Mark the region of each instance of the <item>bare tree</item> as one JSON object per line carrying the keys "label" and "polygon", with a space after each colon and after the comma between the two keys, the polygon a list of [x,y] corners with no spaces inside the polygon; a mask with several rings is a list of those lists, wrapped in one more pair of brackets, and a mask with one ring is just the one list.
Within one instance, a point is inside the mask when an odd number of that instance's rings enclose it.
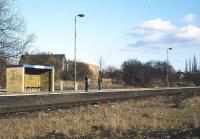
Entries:
{"label": "bare tree", "polygon": [[192,73],[192,65],[190,57],[189,60],[189,72]]}
{"label": "bare tree", "polygon": [[197,66],[198,68],[196,56],[194,54],[193,59],[193,74],[196,75],[197,73]]}
{"label": "bare tree", "polygon": [[0,0],[0,58],[3,59],[17,58],[18,57],[22,54],[26,52],[30,47],[30,45],[33,41],[34,40],[34,36],[33,34],[29,34],[27,35],[25,31],[25,23],[23,18],[19,16],[19,15],[14,9],[11,5],[12,5],[12,1],[8,0]]}
{"label": "bare tree", "polygon": [[156,61],[154,60],[144,63],[136,59],[135,60],[131,59],[124,62],[121,67],[122,69],[122,79],[126,84],[131,85],[147,86],[151,84],[152,81],[163,81],[158,83],[162,83],[161,84],[165,82],[166,72],[168,66],[170,73],[169,79],[172,81],[175,80],[175,71],[173,67],[166,62],[164,61]]}
{"label": "bare tree", "polygon": [[102,56],[101,55],[98,59],[99,70],[102,72],[102,70],[105,64],[105,62]]}
{"label": "bare tree", "polygon": [[185,73],[189,72],[188,71],[188,62],[186,58],[185,65]]}
{"label": "bare tree", "polygon": [[28,51],[31,46],[31,42],[32,43],[34,39],[34,35],[32,34],[26,34],[25,23],[23,18],[19,16],[18,12],[15,11],[16,8],[12,7],[13,1],[11,0],[0,0],[0,84],[1,86],[5,86],[5,68],[8,63],[13,63],[17,59],[19,58],[21,54],[23,54],[27,51]]}
{"label": "bare tree", "polygon": [[98,60],[99,68],[99,76],[98,79],[99,77],[102,81],[103,76],[102,78],[103,67],[105,63],[105,62],[102,56],[100,56]]}

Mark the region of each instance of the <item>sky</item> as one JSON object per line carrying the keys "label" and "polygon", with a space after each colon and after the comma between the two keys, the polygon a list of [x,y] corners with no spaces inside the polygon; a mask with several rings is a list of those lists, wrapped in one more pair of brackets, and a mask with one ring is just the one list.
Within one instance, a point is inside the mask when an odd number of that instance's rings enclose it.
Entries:
{"label": "sky", "polygon": [[169,62],[173,65],[176,70],[184,70],[186,59],[191,58],[195,55],[200,66],[200,5],[200,0],[16,0],[16,6],[20,13],[24,18],[27,23],[27,32],[34,33],[37,37],[34,45],[37,49],[35,50],[42,52],[51,52],[55,54],[65,53],[67,59],[73,60],[74,56],[74,19],[77,14],[83,14],[86,16],[82,18],[77,18],[77,60],[93,64],[98,64],[99,58],[102,57],[104,65],[104,67],[113,66],[119,68],[123,62],[129,59],[137,59],[143,62],[151,60],[166,60],[167,48],[174,48],[169,51]]}

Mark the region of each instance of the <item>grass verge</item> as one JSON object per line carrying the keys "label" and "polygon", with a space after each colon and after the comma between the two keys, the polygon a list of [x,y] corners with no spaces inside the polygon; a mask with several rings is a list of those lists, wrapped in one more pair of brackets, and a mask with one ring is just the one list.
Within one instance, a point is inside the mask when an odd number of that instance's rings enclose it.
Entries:
{"label": "grass verge", "polygon": [[3,139],[15,138],[22,139],[27,138],[32,139],[36,138],[40,139],[51,138],[57,138],[61,139],[70,138],[150,138],[180,138],[188,136],[189,137],[200,137],[200,96],[194,96],[190,97],[184,96],[166,96],[164,97],[160,97],[148,98],[123,102],[91,105],[52,112],[47,113],[41,112],[20,117],[4,118],[0,118],[0,138]]}

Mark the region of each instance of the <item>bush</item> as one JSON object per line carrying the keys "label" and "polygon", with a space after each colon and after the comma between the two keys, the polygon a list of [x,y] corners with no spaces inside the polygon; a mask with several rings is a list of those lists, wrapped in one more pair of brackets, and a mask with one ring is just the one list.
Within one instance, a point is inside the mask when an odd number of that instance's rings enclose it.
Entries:
{"label": "bush", "polygon": [[167,65],[167,63],[166,62],[158,61],[151,61],[144,63],[143,63],[138,60],[128,60],[124,62],[121,67],[122,67],[122,75],[123,73],[122,79],[126,84],[131,85],[148,86],[152,81],[155,82],[155,80],[159,80],[163,82],[166,82],[167,66],[168,66],[170,78],[171,80],[176,78],[175,75],[175,71],[171,65]]}

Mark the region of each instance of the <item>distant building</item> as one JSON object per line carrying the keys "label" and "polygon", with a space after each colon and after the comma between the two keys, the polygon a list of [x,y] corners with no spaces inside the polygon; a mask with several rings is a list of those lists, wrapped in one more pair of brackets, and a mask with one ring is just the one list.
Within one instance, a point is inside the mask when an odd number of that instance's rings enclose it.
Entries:
{"label": "distant building", "polygon": [[[54,66],[56,71],[55,76],[59,77],[57,79],[61,77],[62,76],[59,71],[64,71],[66,69],[68,72],[68,68],[73,67],[74,65],[74,61],[70,60],[66,60],[65,54],[53,54],[50,53],[46,54],[40,54],[30,55],[28,54],[22,55],[19,61],[19,65],[28,64],[42,65],[49,66]],[[89,64],[81,62],[77,62],[77,66],[80,63],[84,64],[89,69],[91,73],[91,77],[92,81],[97,81],[99,74],[99,67],[97,65]],[[71,73],[72,74],[73,72],[73,68]]]}
{"label": "distant building", "polygon": [[67,64],[65,54],[37,54],[33,55],[25,54],[26,55],[22,55],[19,61],[19,65],[25,64],[29,64],[44,65],[49,65],[54,66],[56,70],[64,70],[66,65],[65,66],[66,62]]}

